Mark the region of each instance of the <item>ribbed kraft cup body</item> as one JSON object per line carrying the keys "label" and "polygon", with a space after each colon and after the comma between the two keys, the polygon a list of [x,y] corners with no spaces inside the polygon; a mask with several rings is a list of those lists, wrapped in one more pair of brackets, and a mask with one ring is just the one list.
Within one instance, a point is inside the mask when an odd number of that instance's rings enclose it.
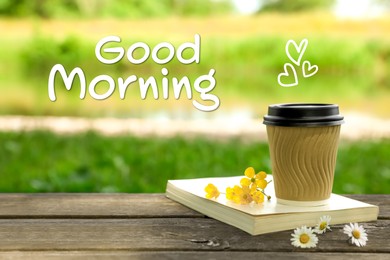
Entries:
{"label": "ribbed kraft cup body", "polygon": [[267,130],[272,168],[272,173],[274,176],[274,181],[276,197],[280,199],[294,201],[316,201],[325,200],[330,197],[332,190],[337,153],[340,130],[340,125],[330,126],[306,127],[288,127],[267,125]]}

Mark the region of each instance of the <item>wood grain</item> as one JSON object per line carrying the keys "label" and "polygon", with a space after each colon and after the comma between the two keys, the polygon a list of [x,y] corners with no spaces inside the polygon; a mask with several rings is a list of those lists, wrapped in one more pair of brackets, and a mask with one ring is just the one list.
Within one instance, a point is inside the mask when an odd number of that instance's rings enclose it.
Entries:
{"label": "wood grain", "polygon": [[56,259],[67,257],[77,259],[116,258],[155,259],[196,259],[203,258],[224,259],[238,257],[248,259],[269,258],[281,258],[340,259],[349,256],[357,259],[364,258],[387,259],[390,253],[390,195],[347,195],[349,197],[380,206],[380,215],[378,221],[363,223],[367,231],[369,240],[366,247],[360,248],[348,244],[346,235],[342,233],[342,225],[332,226],[332,232],[321,235],[319,245],[313,249],[297,249],[290,245],[291,230],[255,236],[250,235],[238,229],[200,214],[166,198],[163,194],[0,194],[0,258],[17,259]]}
{"label": "wood grain", "polygon": [[[145,218],[150,217],[203,217],[203,215],[197,212],[166,198],[164,194],[90,194],[70,193],[24,194],[3,194],[0,195],[0,218],[105,218],[137,218],[141,217]],[[365,202],[380,206],[379,218],[385,218],[390,219],[390,195],[345,195],[345,196]]]}
{"label": "wood grain", "polygon": [[201,214],[166,198],[164,194],[75,194],[69,193],[65,194],[57,193],[49,194],[0,194],[1,201],[0,206],[0,218],[97,218],[135,218],[166,217],[204,217]]}
{"label": "wood grain", "polygon": [[0,252],[0,258],[12,259],[16,260],[23,259],[35,260],[48,259],[78,259],[82,260],[89,259],[127,259],[150,260],[170,259],[173,260],[177,259],[181,260],[216,259],[226,260],[227,259],[243,259],[248,260],[271,259],[296,259],[300,260],[304,259],[323,260],[343,260],[348,259],[365,260],[369,259],[384,260],[388,260],[388,255],[379,253],[366,253],[362,254],[356,253],[342,253],[338,252],[334,253],[312,252],[294,252],[294,254],[286,252],[256,252],[214,251],[208,252],[210,251],[193,252],[189,251],[171,251],[149,252],[119,251],[46,251],[42,252],[32,251],[28,251],[22,252],[18,251],[16,252]]}
{"label": "wood grain", "polygon": [[[266,252],[275,251],[279,252],[296,251],[290,244],[291,231],[287,231],[255,236],[251,236],[238,229],[218,221],[207,218],[143,218],[139,219],[0,219],[0,251],[9,250],[124,250],[147,251],[181,250],[202,251],[229,250],[238,251],[259,251]],[[359,252],[373,252],[390,253],[389,237],[390,231],[390,220],[380,220],[363,224],[368,233],[369,241],[367,247],[359,248]],[[329,232],[321,236],[320,242],[316,249],[306,250],[304,251],[343,252],[353,252],[357,250],[356,246],[351,246],[346,242],[347,236],[341,232],[342,225],[333,226],[333,232]]]}

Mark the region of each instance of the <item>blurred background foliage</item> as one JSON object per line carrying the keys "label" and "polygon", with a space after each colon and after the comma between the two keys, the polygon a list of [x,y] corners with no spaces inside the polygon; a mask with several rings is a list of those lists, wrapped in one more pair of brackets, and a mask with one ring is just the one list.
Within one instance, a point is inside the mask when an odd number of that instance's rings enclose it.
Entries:
{"label": "blurred background foliage", "polygon": [[0,14],[15,17],[23,17],[34,16],[44,18],[67,18],[71,17],[88,18],[102,18],[106,17],[125,18],[138,18],[165,17],[173,14],[182,16],[195,15],[209,15],[217,13],[226,13],[231,11],[231,6],[228,1],[183,0],[161,0],[157,1],[153,0],[32,0],[0,0]]}
{"label": "blurred background foliage", "polygon": [[[320,10],[330,10],[338,0],[318,0],[314,1],[308,0],[244,0],[240,2],[239,0],[136,0],[0,0],[0,15],[11,17],[38,17],[46,19],[53,18],[103,18],[110,17],[131,19],[137,18],[165,17],[174,15],[181,16],[206,16],[224,14],[230,14],[236,12],[236,5],[249,5],[244,2],[251,2],[250,5],[253,6],[253,13],[276,12],[287,13]],[[390,0],[369,0],[371,3],[380,5],[388,8],[390,5]]]}
{"label": "blurred background foliage", "polygon": [[[0,78],[1,88],[9,94],[0,98],[0,114],[98,116],[116,115],[137,117],[158,109],[170,111],[174,104],[170,101],[152,103],[147,101],[140,102],[137,90],[128,91],[131,104],[113,98],[99,102],[77,100],[77,83],[70,92],[65,92],[57,76],[57,85],[62,99],[54,104],[48,100],[45,87],[50,70],[55,64],[60,63],[69,71],[76,67],[82,67],[88,80],[103,73],[115,78],[135,75],[142,77],[155,76],[158,80],[162,80],[161,66],[150,60],[139,66],[133,65],[124,58],[117,65],[105,65],[97,61],[94,52],[96,41],[109,34],[118,34],[122,39],[122,43],[111,46],[121,46],[125,49],[133,43],[140,41],[147,42],[151,48],[161,41],[169,41],[177,47],[184,42],[193,41],[194,33],[200,33],[202,37],[200,64],[182,65],[175,59],[165,66],[170,72],[170,76],[188,76],[192,81],[215,67],[218,85],[213,92],[222,98],[221,111],[229,111],[238,104],[247,111],[248,116],[263,114],[269,102],[287,102],[310,101],[338,103],[348,110],[359,110],[365,104],[368,113],[386,117],[390,115],[387,105],[390,101],[390,76],[388,72],[390,67],[390,40],[385,31],[390,29],[388,14],[371,18],[346,19],[337,17],[332,12],[344,0],[322,0],[318,1],[300,0],[191,0],[47,0],[0,0],[0,15],[2,24]],[[306,91],[297,91],[275,88],[277,75],[286,61],[284,45],[289,38],[298,40],[308,36],[310,43],[304,57],[318,65],[321,71],[315,77],[300,81],[300,87]],[[371,0],[371,5],[387,12],[390,0]],[[193,108],[190,102],[179,100],[179,109],[189,113]],[[23,91],[27,97],[22,101],[17,95]],[[103,83],[97,87],[104,90]],[[335,90],[340,94],[335,97]]]}
{"label": "blurred background foliage", "polygon": [[[111,117],[159,118],[162,113],[170,119],[222,118],[230,120],[229,114],[244,111],[240,116],[257,119],[264,114],[269,104],[287,102],[319,102],[338,103],[343,113],[356,112],[384,118],[390,118],[390,33],[389,0],[161,0],[0,0],[0,115]],[[200,137],[194,140],[182,137],[142,139],[131,136],[106,137],[95,133],[89,133],[66,136],[45,132],[28,132],[0,133],[0,191],[7,192],[164,192],[166,179],[238,175],[249,165],[271,172],[266,142],[243,142],[235,139],[222,142]],[[115,78],[133,75],[146,78],[152,76],[162,81],[161,68],[168,68],[170,78],[188,76],[192,82],[215,67],[217,86],[213,92],[221,98],[221,107],[213,113],[198,112],[187,99],[154,100],[151,96],[141,101],[137,87],[129,89],[125,100],[120,100],[117,91],[107,100],[78,99],[79,86],[76,82],[71,91],[66,91],[58,76],[56,83],[58,100],[53,103],[47,97],[47,82],[50,69],[57,63],[63,64],[68,72],[76,67],[82,67],[88,82],[97,75],[106,74]],[[389,139],[379,140],[341,141],[334,191],[338,193],[388,193],[390,188]],[[176,48],[184,42],[193,42],[194,33],[202,35],[200,64],[182,65],[175,58],[167,65],[158,65],[150,59],[141,65],[135,65],[124,59],[114,65],[104,65],[96,59],[94,51],[97,41],[110,34],[120,36],[123,42],[106,47],[121,46],[126,49],[134,42],[144,41],[152,48],[161,41],[171,42]],[[302,80],[297,88],[282,88],[277,85],[276,77],[287,60],[284,48],[287,39],[294,39],[298,42],[303,38],[309,38],[309,43],[304,58],[319,66],[319,72],[314,77]],[[102,91],[107,87],[99,83],[98,90]]]}
{"label": "blurred background foliage", "polygon": [[[21,17],[34,16],[44,18],[67,18],[71,17],[94,18],[110,17],[123,18],[138,18],[165,17],[171,15],[188,16],[195,15],[200,16],[231,13],[234,9],[230,1],[186,0],[161,0],[157,1],[153,0],[0,0],[0,14],[13,17]],[[268,0],[261,1],[263,6],[262,11],[294,12],[329,7],[335,2],[331,0],[319,0],[315,1],[305,0],[292,0],[283,1]]]}

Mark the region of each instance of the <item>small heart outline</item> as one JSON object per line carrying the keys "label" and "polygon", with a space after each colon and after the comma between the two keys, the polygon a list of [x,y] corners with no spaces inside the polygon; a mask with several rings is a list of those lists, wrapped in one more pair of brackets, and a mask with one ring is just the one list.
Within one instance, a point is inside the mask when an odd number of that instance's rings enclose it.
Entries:
{"label": "small heart outline", "polygon": [[[288,57],[292,62],[298,66],[300,66],[300,62],[306,49],[308,44],[308,41],[305,37],[300,43],[298,47],[297,43],[293,40],[288,40],[288,42],[286,44],[285,50]],[[299,55],[297,60],[294,59],[290,54],[289,49],[289,45],[292,44]]]}
{"label": "small heart outline", "polygon": [[[283,87],[290,87],[297,86],[298,84],[298,78],[297,73],[293,65],[289,63],[285,63],[287,64],[284,64],[284,72],[280,73],[278,76],[278,83]],[[288,68],[290,68],[293,73],[294,77],[294,82],[289,84],[285,84],[281,82],[281,78],[284,77],[289,77],[290,75],[288,71]]]}
{"label": "small heart outline", "polygon": [[[312,76],[318,72],[318,66],[316,65],[310,65],[312,64],[308,61],[304,61],[302,65],[302,71],[304,78],[307,78]],[[314,71],[308,74],[305,72],[309,72],[313,70],[314,68]],[[307,71],[306,68],[306,64],[307,66]]]}

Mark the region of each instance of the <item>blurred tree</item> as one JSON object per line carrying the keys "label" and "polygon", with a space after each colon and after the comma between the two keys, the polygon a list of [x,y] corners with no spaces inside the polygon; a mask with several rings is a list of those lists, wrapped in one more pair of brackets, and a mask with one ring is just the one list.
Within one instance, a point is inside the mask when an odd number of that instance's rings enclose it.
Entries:
{"label": "blurred tree", "polygon": [[29,10],[35,9],[35,5],[36,3],[35,1],[21,0],[0,0],[0,13],[1,15],[14,16],[23,16],[32,11]]}
{"label": "blurred tree", "polygon": [[70,14],[79,12],[78,6],[75,0],[12,0],[0,0],[0,15],[7,16],[15,17],[36,16],[43,18],[49,18],[54,16],[53,14],[63,13]]}
{"label": "blurred tree", "polygon": [[376,4],[387,9],[387,12],[390,8],[390,0],[372,0],[373,4]]}
{"label": "blurred tree", "polygon": [[0,15],[5,16],[17,17],[36,16],[43,18],[54,18],[77,17],[89,18],[109,17],[131,18],[154,17],[158,17],[170,15],[177,15],[181,16],[194,15],[200,16],[205,15],[211,15],[217,13],[225,13],[230,12],[232,8],[229,0],[220,1],[210,0],[0,0]]}
{"label": "blurred tree", "polygon": [[293,12],[310,10],[314,9],[329,8],[333,5],[335,1],[333,0],[314,0],[316,1],[310,0],[258,0],[262,2],[262,8],[258,11],[261,12],[266,11],[289,12]]}
{"label": "blurred tree", "polygon": [[223,1],[207,0],[171,0],[173,9],[176,14],[185,16],[198,15],[202,16],[203,15],[210,15],[218,13],[227,13],[232,11],[232,6],[231,2],[227,0]]}

